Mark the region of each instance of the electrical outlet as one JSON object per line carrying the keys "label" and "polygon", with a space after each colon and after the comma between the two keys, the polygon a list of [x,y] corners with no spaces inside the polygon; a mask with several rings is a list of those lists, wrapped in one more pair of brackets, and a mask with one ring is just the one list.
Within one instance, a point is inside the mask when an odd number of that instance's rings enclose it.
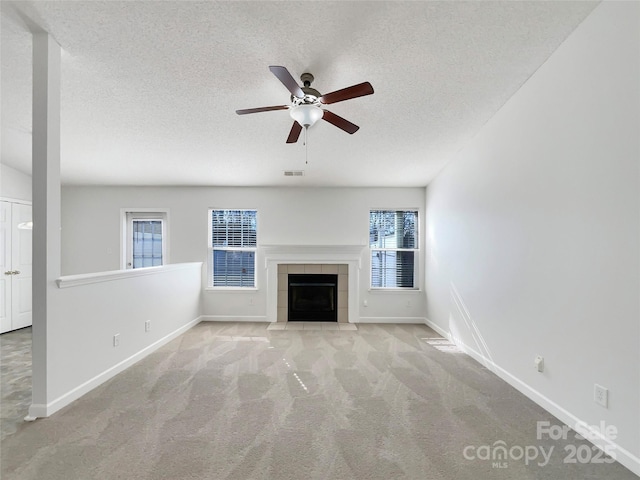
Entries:
{"label": "electrical outlet", "polygon": [[150,320],[146,320],[145,323],[145,332],[149,332],[151,327],[151,322]]}
{"label": "electrical outlet", "polygon": [[598,384],[594,384],[594,401],[600,405],[606,408],[608,407],[608,389]]}
{"label": "electrical outlet", "polygon": [[113,337],[113,345],[114,347],[118,347],[119,345],[119,340],[120,334],[115,334]]}
{"label": "electrical outlet", "polygon": [[544,358],[541,356],[536,356],[536,357],[534,360],[534,365],[535,367],[538,372],[543,372],[544,370]]}

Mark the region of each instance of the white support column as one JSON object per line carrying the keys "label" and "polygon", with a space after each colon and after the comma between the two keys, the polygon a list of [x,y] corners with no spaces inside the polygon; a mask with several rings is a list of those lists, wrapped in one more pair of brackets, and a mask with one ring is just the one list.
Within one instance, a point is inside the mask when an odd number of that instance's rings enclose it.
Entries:
{"label": "white support column", "polygon": [[32,152],[33,174],[33,362],[33,373],[32,402],[27,420],[32,420],[38,417],[47,416],[47,405],[52,401],[49,397],[47,361],[50,355],[50,351],[47,339],[51,308],[50,293],[56,289],[55,280],[61,275],[61,231],[60,138],[60,46],[46,33],[33,33],[33,105]]}

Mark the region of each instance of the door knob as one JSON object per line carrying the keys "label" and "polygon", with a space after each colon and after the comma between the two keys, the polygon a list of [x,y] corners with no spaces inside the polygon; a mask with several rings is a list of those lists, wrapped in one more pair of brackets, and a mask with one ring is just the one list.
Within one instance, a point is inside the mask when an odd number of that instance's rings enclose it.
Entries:
{"label": "door knob", "polygon": [[16,270],[12,272],[12,274],[17,275],[21,273],[21,272]]}
{"label": "door knob", "polygon": [[4,274],[7,275],[11,275],[14,273],[11,271],[5,271]]}

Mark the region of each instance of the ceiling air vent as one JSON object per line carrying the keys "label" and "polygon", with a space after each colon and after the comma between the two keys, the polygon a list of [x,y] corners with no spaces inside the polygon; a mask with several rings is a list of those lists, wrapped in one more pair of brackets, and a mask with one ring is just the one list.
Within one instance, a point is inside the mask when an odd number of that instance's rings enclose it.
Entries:
{"label": "ceiling air vent", "polygon": [[302,170],[291,170],[287,171],[284,171],[284,176],[289,177],[299,177],[304,176],[304,171]]}

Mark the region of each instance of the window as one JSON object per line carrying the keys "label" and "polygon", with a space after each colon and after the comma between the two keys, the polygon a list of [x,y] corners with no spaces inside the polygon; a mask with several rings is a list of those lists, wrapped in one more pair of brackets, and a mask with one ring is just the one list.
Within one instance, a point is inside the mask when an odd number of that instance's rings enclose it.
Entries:
{"label": "window", "polygon": [[126,245],[125,250],[124,262],[127,269],[157,266],[163,265],[167,263],[166,236],[167,212],[151,211],[146,212],[140,211],[125,211],[125,240]]}
{"label": "window", "polygon": [[418,212],[414,210],[370,210],[369,237],[371,260],[371,288],[417,288],[415,284],[418,247]]}
{"label": "window", "polygon": [[256,224],[256,210],[210,210],[209,251],[209,262],[210,268],[209,285],[215,287],[243,287],[256,288],[255,273],[257,243]]}

